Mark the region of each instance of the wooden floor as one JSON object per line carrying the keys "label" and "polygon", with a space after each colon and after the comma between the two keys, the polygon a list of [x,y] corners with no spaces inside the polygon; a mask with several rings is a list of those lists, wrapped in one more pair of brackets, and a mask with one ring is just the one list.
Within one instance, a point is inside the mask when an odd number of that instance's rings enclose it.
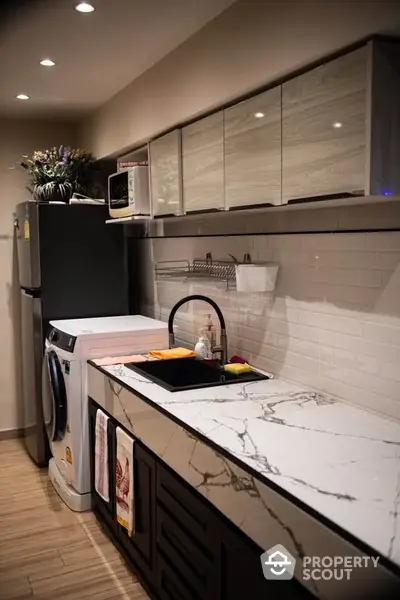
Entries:
{"label": "wooden floor", "polygon": [[0,600],[149,600],[136,578],[130,574],[118,552],[104,534],[92,513],[73,514],[61,501],[48,480],[46,470],[38,470],[29,458],[19,440],[0,441]]}

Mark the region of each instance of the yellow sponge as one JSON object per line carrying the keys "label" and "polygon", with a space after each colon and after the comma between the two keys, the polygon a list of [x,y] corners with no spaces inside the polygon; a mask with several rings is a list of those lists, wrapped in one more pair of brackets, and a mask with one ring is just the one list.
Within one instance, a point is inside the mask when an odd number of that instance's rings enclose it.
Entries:
{"label": "yellow sponge", "polygon": [[250,365],[246,363],[242,364],[243,363],[233,363],[231,364],[227,364],[224,366],[224,370],[239,375],[244,373],[248,373],[253,371]]}

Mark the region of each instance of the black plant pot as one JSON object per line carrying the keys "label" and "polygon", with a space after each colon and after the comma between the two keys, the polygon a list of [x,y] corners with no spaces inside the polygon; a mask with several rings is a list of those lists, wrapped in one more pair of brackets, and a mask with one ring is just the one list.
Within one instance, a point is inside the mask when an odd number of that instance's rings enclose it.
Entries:
{"label": "black plant pot", "polygon": [[34,188],[34,199],[38,202],[42,203],[57,202],[61,202],[69,205],[71,197],[73,193],[73,185],[67,182],[60,185],[59,184],[49,185],[36,185]]}
{"label": "black plant pot", "polygon": [[69,191],[67,194],[61,192],[58,187],[51,196],[48,201],[51,202],[62,202],[66,204],[70,204],[71,194]]}

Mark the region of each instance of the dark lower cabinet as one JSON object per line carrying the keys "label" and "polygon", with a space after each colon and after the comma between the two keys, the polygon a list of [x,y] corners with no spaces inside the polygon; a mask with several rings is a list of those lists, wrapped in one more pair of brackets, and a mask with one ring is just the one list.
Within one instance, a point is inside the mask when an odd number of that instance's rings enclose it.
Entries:
{"label": "dark lower cabinet", "polygon": [[217,599],[222,600],[243,600],[247,598],[262,600],[272,599],[297,600],[309,600],[315,597],[308,592],[296,580],[286,581],[267,581],[262,574],[260,556],[262,551],[240,531],[234,531],[228,526],[221,526],[220,530],[221,534],[219,551],[220,563]]}
{"label": "dark lower cabinet", "polygon": [[220,600],[243,600],[248,596],[251,589],[251,598],[264,599],[270,597],[279,599],[280,595],[270,596],[270,583],[266,581],[262,574],[260,556],[261,552],[259,552],[250,546],[248,540],[243,540],[238,534],[232,535],[231,531],[226,527],[221,527],[221,540],[219,549],[220,565],[218,584],[219,596]]}
{"label": "dark lower cabinet", "polygon": [[156,483],[157,558],[160,562],[158,572],[158,580],[161,591],[161,597],[166,600],[170,598],[168,590],[173,585],[177,595],[173,597],[191,600],[216,599],[215,575],[218,571],[219,565],[218,557],[216,551],[219,537],[216,517],[204,501],[200,498],[168,468],[159,463],[157,466]]}
{"label": "dark lower cabinet", "polygon": [[[280,599],[295,600],[308,600],[313,597],[295,581],[279,582],[268,582],[262,575],[260,556],[262,550],[233,525],[175,473],[138,441],[134,444],[134,476],[135,532],[131,538],[115,520],[115,482],[116,428],[118,424],[110,418],[108,424],[110,500],[108,504],[93,491],[93,507],[100,520],[106,525],[114,540],[145,586],[150,596],[156,600],[243,600],[247,598],[254,600]],[[92,485],[94,491],[94,472],[95,424],[97,405],[91,399],[89,403]]]}
{"label": "dark lower cabinet", "polygon": [[164,510],[162,506],[157,505],[157,555],[162,558],[161,568],[158,573],[160,584],[166,573],[170,572],[169,579],[174,580],[175,584],[186,591],[186,596],[195,600],[203,598],[209,598],[213,597],[214,581],[214,562],[212,554],[204,551],[203,547],[186,531],[180,527],[173,515]]}
{"label": "dark lower cabinet", "polygon": [[155,460],[140,442],[136,441],[134,448],[134,491],[135,513],[135,529],[132,537],[128,536],[127,531],[120,525],[116,522],[117,533],[121,543],[125,548],[130,557],[139,568],[144,575],[152,575],[154,568],[154,542],[155,514],[154,508],[155,502]]}
{"label": "dark lower cabinet", "polygon": [[110,502],[106,503],[96,492],[94,484],[95,442],[95,425],[97,406],[92,400],[89,404],[89,417],[90,431],[92,495],[93,508],[102,521],[107,525],[110,532],[117,540],[120,547],[146,580],[153,578],[155,551],[155,459],[140,442],[135,440],[134,449],[134,499],[135,529],[132,537],[128,536],[127,532],[116,520],[116,483],[115,479],[116,469],[116,428],[119,424],[109,418],[108,425],[109,492]]}

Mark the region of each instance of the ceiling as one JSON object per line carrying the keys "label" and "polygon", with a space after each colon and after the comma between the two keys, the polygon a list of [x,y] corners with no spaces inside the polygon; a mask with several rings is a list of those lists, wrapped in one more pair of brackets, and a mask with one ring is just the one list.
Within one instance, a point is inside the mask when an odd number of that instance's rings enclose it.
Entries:
{"label": "ceiling", "polygon": [[[87,15],[74,10],[75,0],[0,0],[0,116],[28,117],[51,116],[77,118],[100,106],[232,4],[235,0],[91,0],[97,10]],[[39,61],[49,57],[57,63],[55,67],[49,68],[40,66]],[[29,101],[16,100],[16,95],[21,93],[31,96]]]}

